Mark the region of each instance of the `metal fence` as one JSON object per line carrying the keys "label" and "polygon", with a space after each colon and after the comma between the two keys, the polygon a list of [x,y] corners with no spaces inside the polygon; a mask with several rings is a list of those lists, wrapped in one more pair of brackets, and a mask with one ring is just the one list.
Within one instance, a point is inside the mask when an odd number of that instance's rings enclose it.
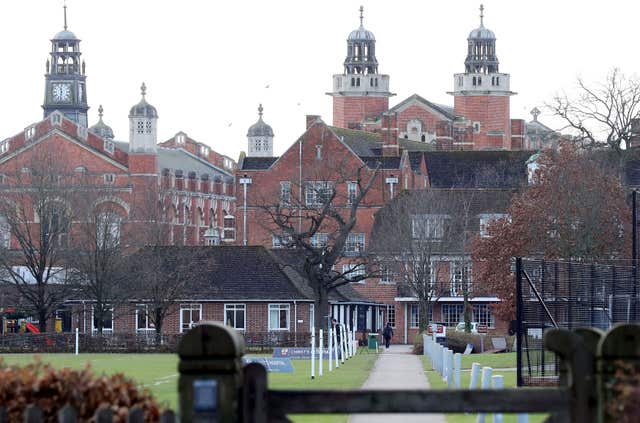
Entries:
{"label": "metal fence", "polygon": [[640,315],[635,269],[625,261],[612,262],[607,264],[576,262],[535,260],[518,258],[516,263],[517,349],[517,376],[518,386],[530,386],[553,385],[558,383],[558,361],[554,354],[543,349],[543,339],[545,331],[552,328],[573,329],[581,327],[594,327],[606,330],[616,323],[637,322]]}

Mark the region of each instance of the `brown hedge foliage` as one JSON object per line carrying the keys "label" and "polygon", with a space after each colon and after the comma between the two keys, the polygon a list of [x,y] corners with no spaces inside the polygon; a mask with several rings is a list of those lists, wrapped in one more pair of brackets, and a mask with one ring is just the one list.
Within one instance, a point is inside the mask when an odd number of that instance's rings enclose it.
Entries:
{"label": "brown hedge foliage", "polygon": [[640,421],[640,366],[636,363],[631,363],[620,360],[614,363],[616,369],[614,374],[608,382],[606,386],[610,396],[607,401],[606,408],[606,416],[605,421],[609,423],[632,423]]}
{"label": "brown hedge foliage", "polygon": [[0,404],[6,408],[9,421],[23,421],[23,414],[27,406],[31,404],[38,405],[43,411],[46,422],[57,422],[56,413],[68,403],[76,409],[79,421],[90,421],[99,407],[104,404],[110,405],[114,413],[114,421],[125,423],[129,408],[138,405],[143,408],[146,422],[158,421],[161,410],[152,395],[146,390],[140,390],[135,382],[121,374],[96,376],[87,365],[83,370],[75,370],[67,368],[56,369],[36,358],[35,362],[24,367],[8,366],[0,361]]}

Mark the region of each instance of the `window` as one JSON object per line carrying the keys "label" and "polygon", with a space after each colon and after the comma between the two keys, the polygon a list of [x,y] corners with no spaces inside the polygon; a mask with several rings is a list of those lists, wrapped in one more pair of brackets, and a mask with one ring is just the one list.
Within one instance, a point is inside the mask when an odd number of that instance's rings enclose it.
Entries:
{"label": "window", "polygon": [[36,127],[35,126],[31,126],[25,129],[25,139],[28,140],[32,139],[35,135],[36,131]]}
{"label": "window", "polygon": [[412,233],[414,239],[424,239],[439,240],[444,237],[445,220],[449,217],[445,215],[414,215],[412,218]]}
{"label": "window", "polygon": [[352,233],[348,235],[345,245],[344,250],[345,255],[352,256],[359,255],[365,251],[365,233]]}
{"label": "window", "polygon": [[410,328],[418,328],[419,326],[420,319],[419,312],[419,308],[418,304],[411,304],[410,313],[410,317],[409,321],[410,325]]}
{"label": "window", "polygon": [[446,326],[455,326],[464,319],[463,312],[463,304],[443,304],[441,310],[442,320]]}
{"label": "window", "polygon": [[290,316],[290,304],[269,304],[268,326],[270,331],[285,330],[289,330]]}
{"label": "window", "polygon": [[351,181],[352,182],[347,182],[347,200],[348,204],[353,204],[354,200],[355,201],[358,194],[358,187],[357,182]]}
{"label": "window", "polygon": [[9,151],[10,145],[10,140],[8,139],[1,142],[0,143],[0,154],[3,154]]}
{"label": "window", "polygon": [[288,181],[281,181],[280,184],[280,199],[281,203],[286,205],[290,203],[291,187],[291,183]]}
{"label": "window", "polygon": [[238,330],[246,330],[246,306],[243,304],[224,304],[225,320],[226,325]]}
{"label": "window", "polygon": [[498,220],[505,219],[509,222],[512,220],[509,214],[499,213],[495,213],[493,214],[483,214],[479,215],[480,221],[479,220],[480,234],[481,237],[489,237],[488,230],[489,225],[493,222],[500,221]]}
{"label": "window", "polygon": [[102,213],[97,216],[96,223],[96,239],[98,248],[106,249],[119,247],[120,237],[121,220],[120,216],[115,213]]}
{"label": "window", "polygon": [[87,140],[88,134],[88,129],[85,127],[81,125],[80,124],[77,128],[77,136],[83,140]]}
{"label": "window", "polygon": [[312,236],[310,240],[311,244],[314,248],[323,248],[327,247],[328,243],[328,234],[326,233],[317,233]]}
{"label": "window", "polygon": [[223,222],[223,239],[229,241],[235,240],[235,217],[232,215],[225,215]]}
{"label": "window", "polygon": [[462,296],[464,292],[465,284],[468,290],[472,281],[471,278],[472,273],[471,270],[471,261],[453,261],[451,267],[451,296]]}
{"label": "window", "polygon": [[344,264],[342,271],[344,279],[361,283],[365,283],[365,279],[357,279],[366,276],[365,265],[362,263],[351,263],[349,264]]}
{"label": "window", "polygon": [[114,141],[106,140],[104,142],[104,150],[109,153],[114,153],[115,147]]}
{"label": "window", "polygon": [[380,283],[388,284],[392,284],[395,283],[395,275],[391,268],[385,266],[380,269],[381,274],[380,279]]}
{"label": "window", "polygon": [[273,234],[272,237],[272,247],[275,248],[288,248],[293,246],[292,243],[292,237],[289,235],[279,235]]}
{"label": "window", "polygon": [[480,133],[480,130],[481,126],[480,122],[473,122],[473,132],[476,134]]}
{"label": "window", "polygon": [[52,113],[51,116],[51,123],[54,125],[60,125],[61,123],[61,115],[58,113]]}
{"label": "window", "polygon": [[[102,320],[102,332],[113,332],[113,307],[105,307],[105,308]],[[94,307],[92,305],[92,329],[91,327],[92,332],[98,332],[98,316],[96,315]]]}
{"label": "window", "polygon": [[262,139],[258,138],[256,138],[254,144],[254,150],[257,151],[261,151],[262,149]]}
{"label": "window", "polygon": [[116,175],[111,173],[107,174],[104,174],[104,183],[110,185],[115,183],[115,181]]}
{"label": "window", "polygon": [[66,245],[67,237],[69,226],[69,219],[63,206],[59,204],[47,204],[43,209],[40,216],[41,228],[47,241],[60,245]]}
{"label": "window", "polygon": [[210,151],[209,147],[202,145],[200,147],[200,151],[201,155],[206,156],[208,156]]}
{"label": "window", "polygon": [[175,140],[176,144],[184,144],[185,142],[185,138],[186,138],[185,134],[178,134],[175,136]]}
{"label": "window", "polygon": [[136,331],[144,332],[147,331],[155,331],[155,326],[152,320],[150,311],[148,305],[144,304],[140,304],[136,306]]}
{"label": "window", "polygon": [[147,120],[146,123],[146,132],[147,134],[151,134],[152,132],[152,122],[151,120]]}
{"label": "window", "polygon": [[136,129],[137,134],[143,134],[144,132],[144,123],[142,120],[138,120],[136,124],[137,130]]}
{"label": "window", "polygon": [[202,318],[202,304],[180,304],[180,331],[181,333],[189,330],[195,326]]}
{"label": "window", "polygon": [[395,328],[396,324],[396,314],[395,305],[387,305],[387,323],[391,323],[391,327]]}
{"label": "window", "polygon": [[333,186],[332,182],[322,181],[315,181],[311,182],[305,182],[305,201],[306,205],[315,206],[319,205],[323,205],[330,200],[333,194]]}
{"label": "window", "polygon": [[316,158],[317,160],[321,160],[322,158],[322,145],[316,145]]}
{"label": "window", "polygon": [[5,216],[0,215],[0,248],[6,248],[6,249],[10,248],[11,229],[8,220]]}
{"label": "window", "polygon": [[472,321],[477,322],[481,325],[485,325],[490,328],[495,328],[495,321],[490,304],[477,304],[473,305],[472,312]]}

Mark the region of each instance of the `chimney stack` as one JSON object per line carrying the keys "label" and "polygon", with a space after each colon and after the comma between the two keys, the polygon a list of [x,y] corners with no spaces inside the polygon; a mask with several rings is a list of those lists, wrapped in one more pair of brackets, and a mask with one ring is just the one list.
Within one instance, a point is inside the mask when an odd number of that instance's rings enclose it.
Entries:
{"label": "chimney stack", "polygon": [[393,112],[384,112],[382,115],[382,123],[381,127],[382,137],[382,156],[399,156],[400,154],[398,143],[398,135],[399,133],[397,121],[397,113]]}

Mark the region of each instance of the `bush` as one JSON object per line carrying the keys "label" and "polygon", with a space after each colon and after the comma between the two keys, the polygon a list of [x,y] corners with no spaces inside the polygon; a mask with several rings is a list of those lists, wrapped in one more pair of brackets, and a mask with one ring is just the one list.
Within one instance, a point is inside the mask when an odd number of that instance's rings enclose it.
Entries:
{"label": "bush", "polygon": [[418,355],[422,355],[424,354],[424,350],[423,335],[425,332],[416,335],[413,342],[413,353]]}
{"label": "bush", "polygon": [[24,421],[23,414],[28,405],[35,404],[41,408],[46,421],[57,421],[56,413],[68,403],[76,409],[78,421],[87,421],[92,418],[98,408],[104,404],[110,405],[114,413],[114,421],[125,422],[129,409],[136,405],[143,408],[146,422],[158,421],[161,409],[147,390],[140,391],[135,382],[121,374],[106,376],[95,376],[88,365],[83,370],[55,369],[36,358],[35,362],[24,367],[7,366],[0,361],[0,402],[6,409],[9,421]]}

